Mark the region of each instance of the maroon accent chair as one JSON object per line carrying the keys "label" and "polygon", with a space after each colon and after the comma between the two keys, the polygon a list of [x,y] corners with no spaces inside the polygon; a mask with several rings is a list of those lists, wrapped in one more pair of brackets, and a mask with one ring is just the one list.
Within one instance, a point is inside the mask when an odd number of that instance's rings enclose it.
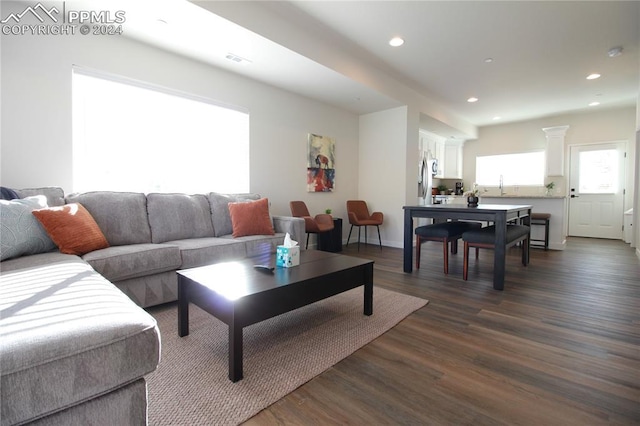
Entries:
{"label": "maroon accent chair", "polygon": [[366,202],[361,200],[348,200],[346,203],[349,222],[351,225],[347,242],[347,247],[349,242],[351,233],[354,226],[358,226],[358,249],[359,251],[360,239],[360,233],[361,227],[365,226],[365,245],[367,242],[367,226],[377,226],[380,248],[382,249],[379,226],[383,224],[383,213],[379,212],[374,212],[370,214]]}
{"label": "maroon accent chair", "polygon": [[329,214],[319,214],[314,217],[311,216],[307,207],[303,201],[290,201],[291,216],[303,218],[305,222],[305,231],[307,234],[306,244],[305,248],[308,248],[309,239],[309,235],[313,233],[318,234],[330,231],[334,229],[334,224],[332,216]]}

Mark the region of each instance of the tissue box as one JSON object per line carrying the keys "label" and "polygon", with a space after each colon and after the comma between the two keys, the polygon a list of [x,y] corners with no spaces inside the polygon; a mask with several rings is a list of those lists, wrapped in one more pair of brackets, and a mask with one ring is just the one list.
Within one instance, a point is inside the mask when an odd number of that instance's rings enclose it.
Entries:
{"label": "tissue box", "polygon": [[281,267],[289,267],[296,266],[300,264],[300,246],[286,247],[278,244],[276,255],[276,266]]}

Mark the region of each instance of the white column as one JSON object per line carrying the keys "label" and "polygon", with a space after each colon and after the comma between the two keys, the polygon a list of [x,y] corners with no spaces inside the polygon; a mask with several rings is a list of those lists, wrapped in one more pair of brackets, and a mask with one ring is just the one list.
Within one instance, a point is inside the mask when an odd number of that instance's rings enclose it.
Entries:
{"label": "white column", "polygon": [[566,125],[567,126],[561,126],[544,128],[542,129],[546,134],[547,143],[546,148],[546,160],[547,176],[564,176],[564,160],[565,146],[564,144],[566,132],[570,126]]}

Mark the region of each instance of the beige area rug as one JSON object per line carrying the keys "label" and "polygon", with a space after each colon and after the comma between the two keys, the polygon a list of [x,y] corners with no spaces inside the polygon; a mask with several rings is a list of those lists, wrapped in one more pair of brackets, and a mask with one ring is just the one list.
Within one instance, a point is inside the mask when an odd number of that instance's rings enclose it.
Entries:
{"label": "beige area rug", "polygon": [[162,356],[158,369],[148,376],[149,424],[153,426],[162,425],[236,425],[248,419],[387,331],[411,313],[427,304],[426,300],[374,287],[373,316],[363,316],[363,287],[353,290],[245,328],[244,333],[244,378],[235,384],[228,380],[228,330],[227,325],[190,304],[190,335],[182,338],[177,336],[177,309],[176,304],[149,310],[158,322],[161,333]]}

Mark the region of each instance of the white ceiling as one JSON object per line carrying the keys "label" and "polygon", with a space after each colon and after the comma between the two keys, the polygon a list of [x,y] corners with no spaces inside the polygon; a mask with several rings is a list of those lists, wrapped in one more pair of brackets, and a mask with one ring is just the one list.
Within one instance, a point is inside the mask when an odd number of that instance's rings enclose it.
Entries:
{"label": "white ceiling", "polygon": [[[470,124],[480,126],[528,119],[568,112],[636,104],[640,85],[640,2],[480,1],[294,1],[260,2],[199,2],[195,4],[180,0],[153,2],[154,7],[133,7],[141,3],[120,3],[121,8],[127,12],[125,35],[358,113],[365,113],[402,105],[402,90],[408,88],[446,108]],[[381,90],[370,76],[373,68],[380,74],[399,83],[398,96],[387,88]],[[229,52],[253,61],[245,66],[224,59]],[[405,44],[397,49],[388,46],[388,39],[397,35],[405,38]],[[328,58],[337,51],[350,59],[340,67]],[[606,52],[614,46],[623,46],[622,56],[610,58]],[[596,80],[586,80],[586,76],[596,71],[603,76]],[[472,104],[465,101],[472,95],[480,99]],[[601,103],[596,107],[587,106],[593,100]],[[283,19],[292,28],[282,28]],[[329,45],[332,53],[319,48]]]}

